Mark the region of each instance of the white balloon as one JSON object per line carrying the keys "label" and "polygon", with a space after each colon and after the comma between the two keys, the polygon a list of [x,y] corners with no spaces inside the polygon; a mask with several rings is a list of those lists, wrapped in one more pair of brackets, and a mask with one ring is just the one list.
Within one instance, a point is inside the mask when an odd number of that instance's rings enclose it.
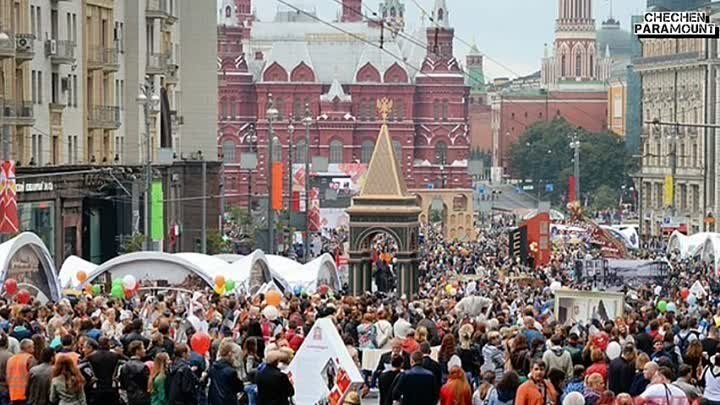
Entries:
{"label": "white balloon", "polygon": [[562,288],[562,284],[558,281],[553,281],[550,285],[550,289],[553,293]]}
{"label": "white balloon", "polygon": [[135,277],[130,274],[128,274],[123,277],[123,285],[126,290],[133,290],[135,287],[137,282]]}
{"label": "white balloon", "polygon": [[262,315],[267,319],[270,321],[273,321],[277,319],[279,315],[279,311],[274,306],[270,305],[267,305],[262,311]]}
{"label": "white balloon", "polygon": [[621,347],[619,343],[614,341],[613,341],[608,344],[606,351],[607,357],[611,360],[613,360],[619,357],[621,353]]}
{"label": "white balloon", "polygon": [[656,286],[654,290],[655,295],[658,296],[662,293],[662,286]]}

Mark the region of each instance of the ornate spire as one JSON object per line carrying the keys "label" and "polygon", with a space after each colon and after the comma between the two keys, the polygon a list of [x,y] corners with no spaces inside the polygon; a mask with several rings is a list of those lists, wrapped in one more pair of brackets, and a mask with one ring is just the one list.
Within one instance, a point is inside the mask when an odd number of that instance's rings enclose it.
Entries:
{"label": "ornate spire", "polygon": [[450,28],[449,17],[449,11],[446,4],[446,0],[435,0],[433,11],[433,19],[435,26],[443,28]]}
{"label": "ornate spire", "polygon": [[386,98],[377,101],[378,111],[383,121],[380,131],[368,168],[366,178],[360,193],[361,198],[373,197],[398,198],[403,198],[408,197],[408,193],[406,184],[400,168],[400,163],[395,155],[387,124],[387,119],[392,111],[393,105],[392,101]]}

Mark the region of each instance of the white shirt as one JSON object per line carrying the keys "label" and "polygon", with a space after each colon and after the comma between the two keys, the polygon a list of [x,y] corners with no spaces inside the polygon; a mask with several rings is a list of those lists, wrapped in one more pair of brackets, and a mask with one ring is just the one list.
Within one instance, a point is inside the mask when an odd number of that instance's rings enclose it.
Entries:
{"label": "white shirt", "polygon": [[679,388],[670,384],[653,384],[648,386],[644,392],[639,396],[644,399],[645,399],[647,404],[664,405],[688,405],[689,401],[685,393]]}

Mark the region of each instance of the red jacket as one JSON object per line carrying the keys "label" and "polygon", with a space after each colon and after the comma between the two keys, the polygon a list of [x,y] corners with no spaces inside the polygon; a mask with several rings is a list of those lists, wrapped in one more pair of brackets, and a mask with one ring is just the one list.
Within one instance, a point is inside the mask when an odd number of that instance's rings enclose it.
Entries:
{"label": "red jacket", "polygon": [[608,369],[608,365],[605,363],[594,363],[586,370],[585,377],[589,377],[593,374],[597,373],[601,375],[606,386],[607,386],[609,373]]}
{"label": "red jacket", "polygon": [[451,386],[447,384],[442,387],[440,394],[440,405],[472,405],[472,393],[469,391],[463,393],[461,398],[454,398]]}

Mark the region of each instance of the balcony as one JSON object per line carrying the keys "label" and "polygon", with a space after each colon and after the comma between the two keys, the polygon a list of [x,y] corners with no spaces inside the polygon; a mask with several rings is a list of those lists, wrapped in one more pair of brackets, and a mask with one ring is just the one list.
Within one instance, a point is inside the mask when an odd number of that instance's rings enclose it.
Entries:
{"label": "balcony", "polygon": [[103,47],[99,48],[91,48],[88,53],[88,69],[93,70],[101,69],[105,71],[112,72],[119,70],[119,51],[115,48],[106,48]]}
{"label": "balcony", "polygon": [[161,54],[153,53],[147,55],[146,74],[164,74],[167,68],[169,59],[169,53]]}
{"label": "balcony", "polygon": [[93,106],[88,109],[88,127],[92,129],[117,129],[121,126],[120,115],[120,111],[119,107],[111,106]]}
{"label": "balcony", "polygon": [[32,60],[35,53],[34,48],[35,36],[32,34],[16,34],[15,36],[16,52],[15,56],[17,61],[23,61]]}
{"label": "balcony", "polygon": [[167,4],[166,0],[147,0],[146,7],[146,17],[154,19],[165,19],[168,15],[167,8]]}
{"label": "balcony", "polygon": [[[0,40],[0,60],[6,58],[11,58],[15,56],[15,39],[14,35],[10,33],[5,34],[9,37],[5,40]],[[2,30],[0,27],[0,33]]]}
{"label": "balcony", "polygon": [[53,64],[64,64],[71,65],[76,62],[75,51],[76,45],[74,41],[50,39],[46,41],[45,46],[46,56],[48,56]]}
{"label": "balcony", "polygon": [[10,123],[11,125],[24,126],[33,126],[35,122],[33,105],[32,101],[23,101],[5,100],[4,103],[0,100],[0,105],[4,106],[2,109],[5,121]]}

